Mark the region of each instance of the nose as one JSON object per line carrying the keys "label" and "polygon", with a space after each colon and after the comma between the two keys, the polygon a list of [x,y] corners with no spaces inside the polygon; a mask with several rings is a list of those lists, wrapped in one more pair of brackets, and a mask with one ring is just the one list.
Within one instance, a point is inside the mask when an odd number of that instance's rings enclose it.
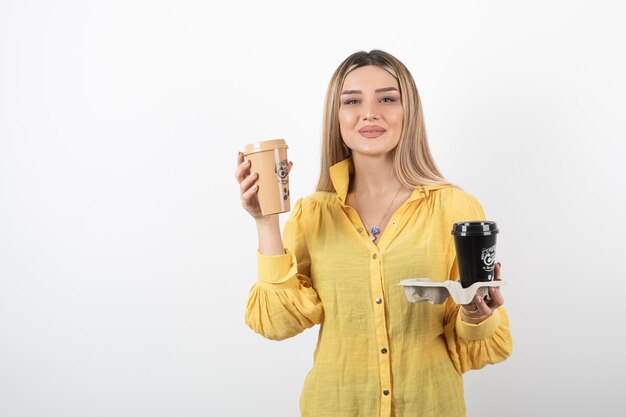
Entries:
{"label": "nose", "polygon": [[362,115],[362,119],[363,121],[367,121],[376,120],[380,118],[380,114],[379,113],[375,111],[375,106],[373,103],[369,103],[369,105],[363,107],[364,114]]}

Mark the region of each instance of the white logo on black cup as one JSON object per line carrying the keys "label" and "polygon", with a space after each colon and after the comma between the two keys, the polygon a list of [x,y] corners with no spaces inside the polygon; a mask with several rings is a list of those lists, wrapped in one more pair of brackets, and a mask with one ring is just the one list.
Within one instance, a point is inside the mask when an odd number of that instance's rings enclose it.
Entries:
{"label": "white logo on black cup", "polygon": [[[482,249],[481,258],[484,264],[482,268],[484,271],[491,272],[495,269],[495,245],[488,248]],[[491,280],[491,275],[489,275],[489,279]]]}

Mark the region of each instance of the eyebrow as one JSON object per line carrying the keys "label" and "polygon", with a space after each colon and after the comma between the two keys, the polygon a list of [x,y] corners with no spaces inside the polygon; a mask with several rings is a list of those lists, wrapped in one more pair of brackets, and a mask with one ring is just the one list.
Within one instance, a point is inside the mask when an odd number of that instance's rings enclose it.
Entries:
{"label": "eyebrow", "polygon": [[[394,91],[398,91],[398,89],[394,87],[386,87],[384,88],[376,89],[375,91],[376,93],[383,92]],[[342,92],[342,95],[355,94],[362,94],[362,91],[360,90],[347,90]]]}

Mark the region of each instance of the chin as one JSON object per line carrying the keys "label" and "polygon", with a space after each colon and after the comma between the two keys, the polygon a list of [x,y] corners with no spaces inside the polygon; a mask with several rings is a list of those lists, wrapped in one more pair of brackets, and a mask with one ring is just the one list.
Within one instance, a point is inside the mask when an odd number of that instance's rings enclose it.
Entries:
{"label": "chin", "polygon": [[375,150],[369,149],[367,150],[359,150],[355,151],[355,150],[352,151],[352,155],[359,154],[363,156],[374,157],[382,157],[387,155],[393,153],[393,149],[387,150]]}

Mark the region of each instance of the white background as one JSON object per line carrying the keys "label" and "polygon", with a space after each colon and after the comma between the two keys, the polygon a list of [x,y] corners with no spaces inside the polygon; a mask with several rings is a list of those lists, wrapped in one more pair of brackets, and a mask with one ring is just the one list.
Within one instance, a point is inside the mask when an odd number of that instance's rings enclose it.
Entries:
{"label": "white background", "polygon": [[380,48],[394,54],[411,69],[421,94],[432,151],[444,175],[481,200],[488,217],[500,225],[498,256],[503,265],[504,293],[514,339],[514,354],[507,362],[465,374],[468,416],[624,416],[624,401],[624,238],[625,75],[623,14],[618,1],[295,2],[127,1],[0,1],[0,417],[45,416],[296,416],[302,382],[311,365],[318,327],[283,342],[266,341],[245,326],[243,319],[247,294],[256,277],[256,233],[252,219],[241,209],[234,174],[236,153],[249,141],[285,137],[290,145],[292,201],[313,192],[318,174],[322,108],[326,85],[337,65],[352,52]]}

